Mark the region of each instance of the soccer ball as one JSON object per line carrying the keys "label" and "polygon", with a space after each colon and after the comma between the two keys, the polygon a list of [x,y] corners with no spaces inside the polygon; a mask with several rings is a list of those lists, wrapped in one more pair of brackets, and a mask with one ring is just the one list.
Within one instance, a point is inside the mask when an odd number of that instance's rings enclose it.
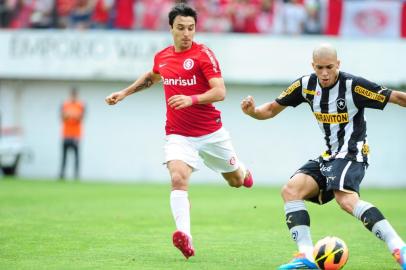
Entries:
{"label": "soccer ball", "polygon": [[340,238],[331,236],[327,236],[317,242],[314,248],[313,253],[314,260],[317,265],[319,269],[326,270],[335,270],[342,269],[346,263],[348,259],[348,255],[349,255],[347,246],[345,242]]}

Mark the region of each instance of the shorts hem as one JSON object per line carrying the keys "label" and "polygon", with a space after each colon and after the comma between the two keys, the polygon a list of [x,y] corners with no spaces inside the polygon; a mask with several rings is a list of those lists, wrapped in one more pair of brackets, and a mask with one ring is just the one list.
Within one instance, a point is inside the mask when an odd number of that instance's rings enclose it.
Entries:
{"label": "shorts hem", "polygon": [[193,172],[199,170],[199,167],[197,165],[193,165],[186,161],[182,159],[178,158],[169,158],[171,159],[167,159],[164,163],[163,161],[162,165],[166,165],[167,167],[168,162],[173,161],[181,161],[188,165],[190,167],[191,167]]}

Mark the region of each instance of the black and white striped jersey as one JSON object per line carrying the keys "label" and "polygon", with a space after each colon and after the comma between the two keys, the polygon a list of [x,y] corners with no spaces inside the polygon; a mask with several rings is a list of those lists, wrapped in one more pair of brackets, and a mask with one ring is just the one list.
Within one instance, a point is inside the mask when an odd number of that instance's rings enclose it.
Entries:
{"label": "black and white striped jersey", "polygon": [[344,72],[340,72],[336,82],[333,86],[326,88],[322,88],[319,84],[316,74],[301,77],[290,85],[276,100],[281,106],[291,106],[295,107],[304,102],[309,104],[317,121],[320,128],[324,135],[327,149],[321,156],[326,160],[330,160],[336,158],[345,158],[351,160],[362,162],[368,162],[369,147],[367,142],[366,127],[366,120],[364,116],[364,108],[383,109],[386,105],[391,94],[391,90],[359,77]]}

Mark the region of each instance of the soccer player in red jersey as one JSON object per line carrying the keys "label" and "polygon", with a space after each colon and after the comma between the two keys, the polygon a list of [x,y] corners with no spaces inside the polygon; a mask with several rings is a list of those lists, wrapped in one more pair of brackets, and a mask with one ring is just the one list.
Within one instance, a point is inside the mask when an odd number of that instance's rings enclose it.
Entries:
{"label": "soccer player in red jersey", "polygon": [[190,225],[190,203],[188,197],[188,189],[189,179],[193,171],[197,170],[199,157],[203,159],[206,166],[215,171],[221,173],[230,186],[235,187],[244,186],[248,188],[253,185],[252,175],[236,156],[229,134],[222,126],[220,111],[211,104],[225,99],[226,91],[218,61],[212,51],[204,45],[193,42],[196,27],[197,17],[196,11],[183,3],[175,6],[169,13],[169,23],[174,44],[162,50],[155,55],[153,69],[141,76],[132,84],[123,90],[113,93],[106,98],[107,104],[113,105],[134,93],[150,87],[155,83],[162,81],[165,94],[167,111],[166,128],[165,161],[171,177],[172,189],[170,196],[170,205],[177,229],[173,235],[173,243],[183,254],[187,258],[194,255]]}

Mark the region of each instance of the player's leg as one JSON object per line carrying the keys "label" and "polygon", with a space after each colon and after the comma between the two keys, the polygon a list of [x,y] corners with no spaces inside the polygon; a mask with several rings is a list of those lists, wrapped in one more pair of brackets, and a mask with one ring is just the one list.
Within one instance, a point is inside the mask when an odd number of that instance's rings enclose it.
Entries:
{"label": "player's leg", "polygon": [[320,204],[326,203],[334,198],[333,192],[325,192],[326,180],[320,171],[320,164],[321,160],[311,160],[304,165],[296,172],[282,189],[281,194],[285,204],[286,223],[293,239],[296,243],[298,248],[298,252],[290,263],[282,264],[278,269],[318,269],[313,258],[313,244],[310,229],[310,217],[305,205],[305,200]]}
{"label": "player's leg", "polygon": [[284,201],[284,206],[286,218],[286,222],[293,240],[296,242],[298,248],[298,252],[292,261],[279,267],[279,269],[317,269],[312,256],[313,248],[313,244],[310,231],[310,217],[306,208],[304,200],[311,197],[317,196],[319,192],[318,186],[315,180],[309,175],[299,173],[294,175],[282,189],[282,197]]}
{"label": "player's leg", "polygon": [[76,180],[79,180],[79,168],[80,164],[79,155],[79,141],[77,140],[72,140],[72,147],[74,154],[74,176]]}
{"label": "player's leg", "polygon": [[65,178],[65,172],[66,162],[68,146],[66,139],[63,140],[62,149],[62,153],[61,164],[59,176],[59,179],[62,180]]}
{"label": "player's leg", "polygon": [[167,163],[168,169],[171,177],[172,189],[170,196],[170,204],[172,213],[177,229],[173,235],[173,243],[183,254],[187,258],[194,255],[194,250],[192,245],[192,241],[190,219],[190,202],[188,196],[188,181],[193,169],[184,162],[179,160],[172,160]]}
{"label": "player's leg", "polygon": [[[379,209],[370,203],[362,200],[360,200],[358,193],[360,184],[365,174],[366,164],[359,162],[351,161],[343,159],[338,159],[332,162],[331,170],[324,172],[329,179],[330,174],[335,176],[328,183],[327,189],[333,189],[336,201],[344,211],[354,216],[361,221],[367,229],[374,233],[375,236],[382,240],[387,244],[388,248],[405,270],[406,264],[406,248],[405,244],[390,224],[385,218]],[[401,251],[404,246],[403,257]]]}
{"label": "player's leg", "polygon": [[399,236],[387,219],[383,215],[379,209],[370,203],[359,199],[358,193],[351,193],[340,191],[335,191],[336,200],[342,209],[351,214],[361,221],[365,227],[375,235],[379,239],[385,242],[391,253],[402,267],[402,269],[406,270],[406,244]]}
{"label": "player's leg", "polygon": [[194,145],[190,143],[186,137],[175,135],[168,135],[165,147],[165,162],[167,165],[171,179],[172,190],[170,196],[170,206],[177,230],[173,233],[173,243],[182,253],[187,258],[194,255],[194,249],[192,245],[191,227],[190,220],[190,203],[188,195],[188,184],[190,176],[194,169],[197,169],[197,164],[198,156],[197,152],[194,148]]}
{"label": "player's leg", "polygon": [[243,186],[248,188],[252,187],[254,182],[252,174],[250,170],[246,169],[244,164],[241,162],[239,162],[239,168],[231,172],[226,173],[222,173],[222,175],[229,185],[233,187],[238,187],[236,188]]}
{"label": "player's leg", "polygon": [[203,160],[207,167],[217,172],[220,172],[229,185],[233,187],[239,187],[244,186],[248,188],[253,185],[253,178],[251,173],[238,158],[234,149],[229,133],[223,128],[207,136],[199,138],[197,142],[199,146],[199,154]]}

